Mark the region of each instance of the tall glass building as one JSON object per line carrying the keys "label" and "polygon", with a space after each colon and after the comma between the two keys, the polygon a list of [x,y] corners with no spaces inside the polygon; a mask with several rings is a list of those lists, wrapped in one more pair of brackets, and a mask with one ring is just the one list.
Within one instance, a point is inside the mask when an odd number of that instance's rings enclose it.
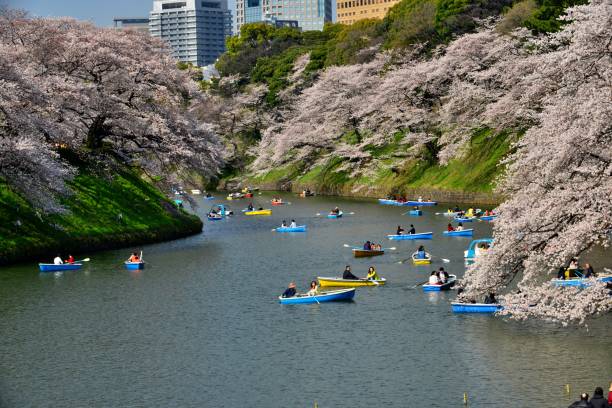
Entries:
{"label": "tall glass building", "polygon": [[151,35],[160,38],[169,44],[173,51],[174,56],[180,61],[189,62],[197,66],[204,66],[213,64],[216,60],[225,50],[225,38],[230,36],[232,23],[231,14],[227,6],[227,0],[186,0],[182,1],[172,0],[154,0],[153,9],[150,13],[149,30]]}
{"label": "tall glass building", "polygon": [[332,21],[332,4],[331,0],[237,0],[236,5],[236,26],[239,31],[242,24],[264,21],[297,21],[299,27],[303,30],[322,30],[325,23]]}

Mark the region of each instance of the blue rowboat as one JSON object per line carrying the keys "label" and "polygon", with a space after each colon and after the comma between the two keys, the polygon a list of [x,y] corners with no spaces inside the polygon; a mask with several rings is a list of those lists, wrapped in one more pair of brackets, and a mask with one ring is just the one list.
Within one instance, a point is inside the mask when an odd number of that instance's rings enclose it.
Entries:
{"label": "blue rowboat", "polygon": [[139,270],[144,269],[144,267],[145,263],[143,261],[139,262],[126,262],[128,261],[124,262],[125,268],[128,270]]}
{"label": "blue rowboat", "polygon": [[454,220],[458,222],[472,222],[477,218],[475,217],[455,217]]}
{"label": "blue rowboat", "polygon": [[[593,285],[593,279],[583,278],[572,278],[570,279],[552,279],[551,281],[553,285],[560,287],[575,287],[584,288]],[[596,282],[600,282],[605,283],[612,282],[612,275],[608,275],[604,276],[600,276],[595,279]]]}
{"label": "blue rowboat", "polygon": [[473,229],[463,229],[465,230],[457,231],[444,231],[443,234],[447,236],[472,236],[473,234]]}
{"label": "blue rowboat", "polygon": [[207,217],[207,219],[211,221],[215,221],[222,220],[223,218],[223,216],[219,214],[213,216],[210,214],[208,214]]}
{"label": "blue rowboat", "polygon": [[277,233],[278,232],[306,232],[306,226],[304,225],[300,225],[302,226],[292,227],[279,227],[275,229]]}
{"label": "blue rowboat", "polygon": [[443,284],[430,284],[428,283],[422,286],[425,292],[449,290],[455,284],[457,279],[456,275],[455,275],[450,274],[447,282]]}
{"label": "blue rowboat", "polygon": [[451,312],[458,313],[486,313],[490,314],[495,313],[503,309],[501,305],[497,304],[469,303],[464,303],[455,302],[451,303]]}
{"label": "blue rowboat", "polygon": [[334,219],[341,218],[343,214],[343,212],[341,211],[337,214],[329,213],[327,216],[327,218]]}
{"label": "blue rowboat", "polygon": [[393,235],[388,235],[388,239],[393,240],[409,240],[428,239],[432,239],[433,232],[426,232],[424,233],[411,234]]}
{"label": "blue rowboat", "polygon": [[51,264],[39,263],[39,268],[41,272],[52,272],[61,271],[76,270],[81,269],[81,268],[83,264],[81,263],[74,263],[70,264],[70,263],[55,265],[57,264]]}
{"label": "blue rowboat", "polygon": [[345,289],[332,291],[322,292],[319,294],[314,296],[310,296],[303,294],[288,298],[284,298],[281,296],[279,296],[279,302],[282,304],[309,304],[326,302],[339,301],[347,301],[352,300],[355,294],[355,288],[351,288],[349,289]]}
{"label": "blue rowboat", "polygon": [[407,201],[403,204],[409,206],[433,206],[437,205],[437,202],[433,201]]}
{"label": "blue rowboat", "polygon": [[204,197],[205,200],[214,200],[215,198],[214,196],[210,196],[208,197]]}
{"label": "blue rowboat", "polygon": [[388,199],[378,199],[379,204],[386,205],[398,205],[398,203],[396,200]]}
{"label": "blue rowboat", "polygon": [[484,239],[479,239],[471,241],[468,249],[464,253],[464,258],[468,261],[473,261],[479,257],[483,250],[483,247],[492,247],[495,241],[491,238],[482,238]]}
{"label": "blue rowboat", "polygon": [[492,221],[496,219],[497,217],[497,215],[490,215],[488,216],[482,216],[481,215],[480,220],[487,221]]}
{"label": "blue rowboat", "polygon": [[421,216],[422,214],[422,210],[410,210],[408,213],[409,215],[414,216]]}

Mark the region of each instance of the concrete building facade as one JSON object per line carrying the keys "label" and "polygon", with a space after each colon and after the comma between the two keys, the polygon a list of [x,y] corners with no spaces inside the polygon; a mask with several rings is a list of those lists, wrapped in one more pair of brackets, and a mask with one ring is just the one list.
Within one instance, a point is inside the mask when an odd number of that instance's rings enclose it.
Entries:
{"label": "concrete building facade", "polygon": [[310,30],[322,30],[325,23],[332,21],[332,4],[331,0],[236,0],[236,26],[238,31],[243,24],[257,22],[268,22],[272,24],[278,25],[278,22],[288,22],[283,25],[294,25],[289,22],[297,21],[298,27],[305,31]]}
{"label": "concrete building facade", "polygon": [[153,9],[150,13],[149,30],[152,36],[160,38],[170,45],[176,58],[181,61],[190,63],[201,67],[212,64],[225,50],[225,43],[226,37],[231,36],[232,28],[231,13],[227,6],[227,0],[154,0]]}
{"label": "concrete building facade", "polygon": [[113,20],[114,28],[119,29],[133,29],[138,31],[149,32],[149,18],[143,17],[115,17]]}
{"label": "concrete building facade", "polygon": [[351,24],[359,20],[367,18],[377,18],[382,19],[393,5],[397,4],[401,0],[337,0],[336,10],[337,16],[337,22],[345,24]]}

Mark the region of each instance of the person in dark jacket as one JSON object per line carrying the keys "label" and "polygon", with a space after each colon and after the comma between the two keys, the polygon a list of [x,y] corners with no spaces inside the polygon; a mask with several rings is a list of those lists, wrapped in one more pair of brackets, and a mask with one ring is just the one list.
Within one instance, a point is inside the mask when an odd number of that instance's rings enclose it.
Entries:
{"label": "person in dark jacket", "polygon": [[361,279],[352,274],[351,269],[349,265],[347,265],[343,273],[343,279],[352,280],[358,280]]}
{"label": "person in dark jacket", "polygon": [[583,277],[586,278],[596,277],[597,275],[594,271],[593,267],[588,263],[586,263],[585,266],[583,273]]}
{"label": "person in dark jacket", "polygon": [[411,224],[410,227],[411,227],[409,231],[409,235],[410,233],[411,235],[416,233],[416,229],[415,229],[414,225]]}
{"label": "person in dark jacket", "polygon": [[589,395],[587,393],[584,393],[580,395],[580,400],[575,402],[571,404],[568,408],[591,408],[591,406],[588,400]]}
{"label": "person in dark jacket", "polygon": [[283,292],[282,296],[283,298],[287,298],[294,297],[296,294],[297,293],[296,288],[296,284],[293,282],[291,282],[288,286],[288,288]]}
{"label": "person in dark jacket", "polygon": [[497,299],[495,298],[495,294],[493,293],[488,293],[490,294],[485,297],[484,302],[486,304],[495,304],[497,303]]}
{"label": "person in dark jacket", "polygon": [[600,387],[596,387],[593,396],[589,402],[592,408],[610,408],[608,401],[604,398],[603,393],[603,389]]}
{"label": "person in dark jacket", "polygon": [[363,247],[364,250],[372,250],[371,242],[370,241],[366,241],[366,242]]}

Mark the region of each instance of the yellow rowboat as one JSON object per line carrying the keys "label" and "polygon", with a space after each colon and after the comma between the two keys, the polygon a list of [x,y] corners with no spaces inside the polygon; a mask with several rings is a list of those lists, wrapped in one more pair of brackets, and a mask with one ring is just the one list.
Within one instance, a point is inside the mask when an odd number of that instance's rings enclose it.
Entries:
{"label": "yellow rowboat", "polygon": [[245,211],[244,214],[247,215],[270,215],[272,214],[272,210],[270,209],[263,209],[265,210],[261,210]]}
{"label": "yellow rowboat", "polygon": [[426,258],[418,258],[418,252],[414,252],[416,253],[413,253],[411,257],[412,257],[413,264],[418,265],[426,265],[431,263],[431,256],[429,253],[425,253]]}
{"label": "yellow rowboat", "polygon": [[377,286],[386,284],[386,279],[382,278],[378,280],[367,280],[363,279],[355,280],[351,280],[339,278],[329,277],[317,277],[320,287],[349,287],[372,286]]}

